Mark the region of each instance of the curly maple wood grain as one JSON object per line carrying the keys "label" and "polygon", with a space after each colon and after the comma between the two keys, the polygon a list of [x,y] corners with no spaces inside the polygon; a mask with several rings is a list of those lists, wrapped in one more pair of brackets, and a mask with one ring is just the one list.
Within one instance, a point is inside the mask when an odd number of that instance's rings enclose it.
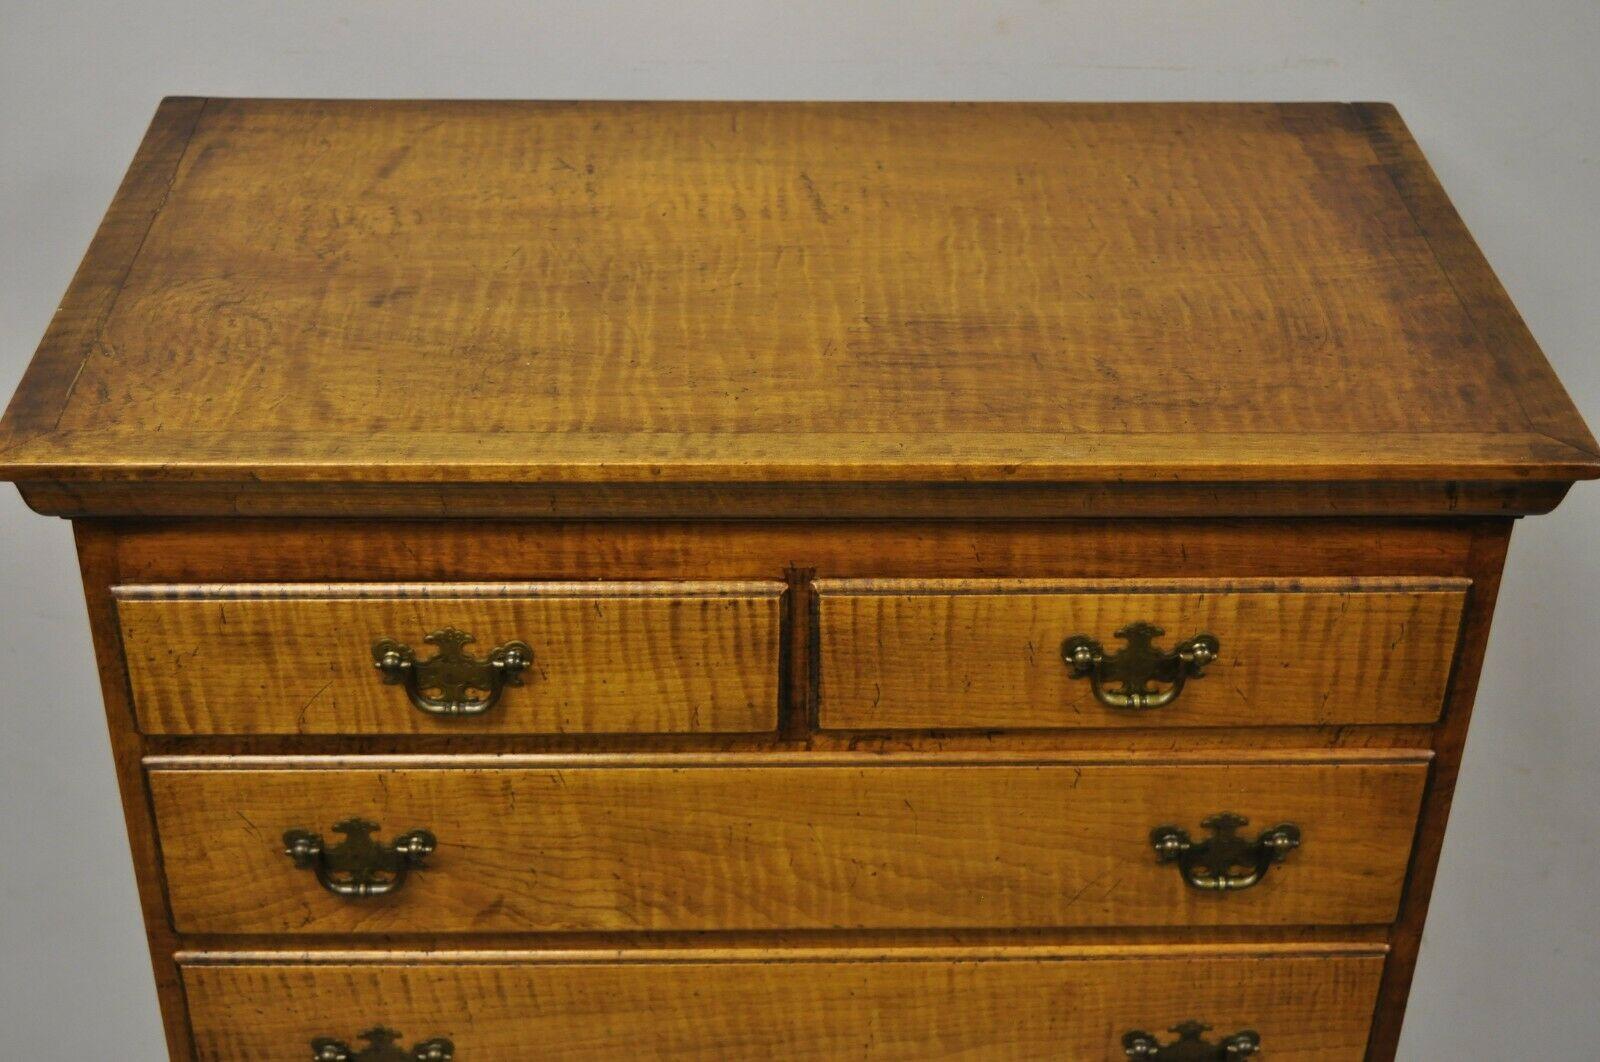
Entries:
{"label": "curly maple wood grain", "polygon": [[[819,719],[823,728],[870,729],[1041,727],[1071,728],[1432,723],[1438,717],[1459,635],[1468,581],[1457,579],[1104,581],[1055,583],[1039,580],[879,580],[818,580]],[[1204,631],[1220,639],[1221,655],[1169,705],[1150,711],[1115,711],[1097,702],[1087,681],[1076,678],[1060,657],[1063,639],[1080,634],[1099,639],[1108,655],[1124,648],[1114,632],[1137,620],[1164,628],[1160,649]]]}
{"label": "curly maple wood grain", "polygon": [[[591,957],[610,955],[620,942],[835,943],[861,961],[877,961],[882,947],[929,940],[935,931],[827,929],[665,933],[496,930],[414,934],[403,928],[356,935],[178,935],[174,931],[146,787],[151,774],[187,767],[349,766],[353,752],[386,753],[356,761],[377,771],[419,766],[412,753],[448,754],[456,765],[480,770],[511,764],[502,754],[546,748],[563,754],[514,760],[543,768],[659,766],[666,757],[640,758],[641,741],[589,736],[149,736],[136,733],[109,587],[142,583],[445,580],[701,579],[744,580],[820,574],[828,577],[1142,579],[1338,576],[1341,582],[1382,577],[1471,578],[1462,656],[1440,726],[1144,730],[1015,732],[944,735],[905,731],[863,741],[859,734],[718,737],[682,735],[671,761],[687,768],[764,764],[781,770],[843,760],[846,746],[894,752],[899,759],[950,760],[961,771],[1043,761],[1178,767],[1232,762],[1237,770],[1312,763],[1329,755],[1316,749],[1374,743],[1410,748],[1333,752],[1341,763],[1389,764],[1426,757],[1429,744],[1439,748],[1398,923],[1342,926],[1174,924],[1144,927],[936,931],[947,941],[1102,941],[1107,948],[1203,946],[1210,955],[1230,941],[1392,941],[1370,1059],[1391,1059],[1417,944],[1510,521],[1502,520],[1355,521],[1010,521],[925,523],[595,522],[231,521],[79,522],[87,585],[148,925],[174,1057],[190,1058],[186,1004],[174,961],[174,950],[225,946],[304,949],[369,948],[351,959],[418,960],[395,948],[519,948],[557,944]],[[788,673],[803,698],[804,623],[790,626]],[[793,807],[804,807],[812,794],[796,786]],[[306,759],[314,752],[343,754],[331,759]],[[879,761],[862,751],[857,766]]]}
{"label": "curly maple wood grain", "polygon": [[789,567],[813,569],[819,578],[1332,578],[1461,576],[1476,533],[1509,534],[1510,519],[1444,520],[1189,520],[793,521],[734,520],[696,522],[677,520],[604,521],[240,520],[122,521],[108,524],[125,583],[382,581],[780,579]]}
{"label": "curly maple wood grain", "polygon": [[82,326],[53,332],[0,434],[0,475],[15,479],[347,483],[807,483],[1557,481],[1600,475],[1595,443],[1529,338],[1502,325],[1514,314],[1461,229],[1438,224],[1443,196],[1399,122],[1344,104],[1011,104],[411,102],[205,99],[168,104],[135,164],[140,202],[98,240],[67,305],[86,308]]}
{"label": "curly maple wood grain", "polygon": [[398,954],[383,962],[231,961],[227,953],[197,957],[183,966],[200,1059],[232,1062],[300,1062],[311,1036],[355,1031],[379,1020],[416,1036],[449,1035],[462,1062],[519,1062],[531,1058],[576,1062],[622,1059],[825,1060],[856,1058],[913,1062],[941,1058],[1098,1060],[1121,1057],[1121,1033],[1136,1028],[1158,1030],[1194,1018],[1227,1030],[1255,1028],[1272,1060],[1355,1062],[1363,1058],[1382,955],[1353,945],[1307,954],[1292,949],[1172,946],[1164,949],[948,949],[944,953],[822,956],[774,950],[698,957],[692,952],[653,961],[646,955],[573,961],[564,956],[492,955],[464,963]]}
{"label": "curly maple wood grain", "polygon": [[[322,764],[267,760],[254,768],[185,769],[181,761],[153,765],[149,778],[175,924],[184,933],[394,933],[527,931],[1212,925],[1377,924],[1394,918],[1427,771],[1426,760],[1119,765],[1044,755],[1011,764],[870,757],[831,763],[822,755],[781,764],[759,754],[708,764],[662,756],[654,766],[587,766],[581,758],[496,767],[454,761],[364,766],[359,758]],[[279,836],[289,827],[322,830],[354,814],[394,831],[426,827],[439,839],[435,855],[395,896],[358,904],[330,897],[283,855]],[[1150,849],[1149,831],[1168,822],[1198,830],[1201,819],[1228,809],[1265,826],[1289,820],[1303,828],[1304,846],[1261,887],[1223,898],[1190,890]]]}
{"label": "curly maple wood grain", "polygon": [[[783,582],[705,583],[164,584],[116,587],[117,612],[140,728],[151,734],[694,733],[770,731],[777,725]],[[384,684],[373,666],[371,647],[377,638],[399,639],[426,661],[437,651],[422,641],[427,633],[452,625],[477,636],[468,650],[481,658],[495,644],[515,639],[531,644],[534,663],[494,709],[480,716],[440,718],[413,709],[402,687]]]}

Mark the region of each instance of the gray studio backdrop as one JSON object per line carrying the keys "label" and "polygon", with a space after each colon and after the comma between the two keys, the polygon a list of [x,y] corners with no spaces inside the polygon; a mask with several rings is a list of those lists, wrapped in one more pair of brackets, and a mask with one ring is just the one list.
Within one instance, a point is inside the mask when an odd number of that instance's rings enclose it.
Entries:
{"label": "gray studio backdrop", "polygon": [[[0,388],[9,396],[161,95],[1015,99],[1380,99],[1396,101],[1580,407],[1600,426],[1600,210],[1595,210],[1600,144],[1600,6],[1592,0],[1259,0],[988,0],[828,0],[824,2],[560,0],[273,0],[102,2],[0,0]],[[1517,530],[1401,1054],[1405,1060],[1593,1057],[1600,1035],[1600,676],[1600,483]],[[163,1049],[67,523],[34,516],[4,487],[0,502],[0,1036],[6,1058],[159,1060]]]}

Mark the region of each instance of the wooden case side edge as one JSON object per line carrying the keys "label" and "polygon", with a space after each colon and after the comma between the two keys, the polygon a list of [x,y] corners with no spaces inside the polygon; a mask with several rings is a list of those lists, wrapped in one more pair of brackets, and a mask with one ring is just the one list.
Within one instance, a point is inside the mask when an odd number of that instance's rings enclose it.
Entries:
{"label": "wooden case side edge", "polygon": [[119,580],[113,530],[82,522],[74,526],[95,654],[140,903],[169,1054],[172,1059],[192,1059],[194,1050],[182,977],[174,958],[178,942],[165,885],[162,853],[144,770],[144,741],[136,726],[130,681],[121,651],[120,630],[109,588]]}
{"label": "wooden case side edge", "polygon": [[1391,953],[1386,963],[1377,1001],[1367,1059],[1371,1062],[1392,1062],[1396,1054],[1473,708],[1512,526],[1508,523],[1476,530],[1468,564],[1473,583],[1461,628],[1460,640],[1440,722],[1434,731],[1432,760],[1398,916],[1390,933]]}

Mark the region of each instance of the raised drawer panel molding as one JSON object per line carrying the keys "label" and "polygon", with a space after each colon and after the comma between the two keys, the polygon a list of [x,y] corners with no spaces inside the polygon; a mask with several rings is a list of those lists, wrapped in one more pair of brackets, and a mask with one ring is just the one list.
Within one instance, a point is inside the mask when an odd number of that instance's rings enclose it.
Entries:
{"label": "raised drawer panel molding", "polygon": [[[777,718],[782,583],[707,583],[162,586],[118,587],[115,599],[141,729],[154,734],[382,734],[436,732],[566,733],[737,732],[772,730]],[[452,649],[425,640],[452,627],[475,639],[456,651],[485,661],[495,646],[518,640],[528,647],[528,664],[489,710],[443,715],[416,707],[403,683],[386,683],[374,660],[374,644],[390,640],[412,651],[419,666]]]}
{"label": "raised drawer panel molding", "polygon": [[[1459,636],[1468,583],[1458,579],[1310,580],[1292,582],[1237,580],[1153,584],[1130,581],[1059,583],[1024,580],[819,580],[820,721],[824,727],[847,729],[1325,725],[1433,722],[1440,712]],[[1149,649],[1166,653],[1197,634],[1212,637],[1219,648],[1214,658],[1166,704],[1146,709],[1113,704],[1124,681],[1107,681],[1100,693],[1063,658],[1064,645],[1077,636],[1094,641],[1112,661],[1132,645],[1143,623]],[[1153,666],[1141,687],[1157,693],[1174,682]]]}
{"label": "raised drawer panel molding", "polygon": [[1350,946],[1311,949],[1174,945],[1130,950],[1027,948],[836,952],[670,953],[618,961],[562,954],[443,962],[427,955],[400,955],[392,962],[230,961],[227,955],[197,955],[182,968],[201,1060],[208,1062],[305,1062],[309,1041],[332,1031],[354,1041],[356,1032],[379,1022],[414,1038],[449,1037],[461,1062],[612,1062],[619,1059],[712,1059],[745,1062],[863,1058],[920,1062],[933,1058],[1121,1060],[1127,1034],[1149,1030],[1164,1043],[1179,1038],[1168,1029],[1190,1021],[1212,1026],[1211,1043],[1241,1029],[1257,1033],[1264,1058],[1316,1062],[1359,1062],[1363,1055],[1383,958],[1380,950]]}
{"label": "raised drawer panel molding", "polygon": [[[553,762],[526,767],[474,766],[466,762],[364,768],[359,760],[234,770],[158,765],[150,781],[178,929],[199,933],[337,933],[1055,927],[1072,926],[1382,924],[1395,917],[1426,772],[1423,761],[1121,765],[1053,759],[846,765],[746,758],[723,765],[642,767]],[[303,828],[337,845],[334,825],[352,817],[378,825],[386,838],[423,828],[437,838],[437,849],[394,895],[375,905],[335,895],[284,854],[284,832]],[[1152,831],[1173,825],[1204,841],[1204,821],[1223,812],[1245,817],[1247,837],[1284,822],[1297,826],[1303,843],[1253,887],[1219,894],[1194,888],[1152,846]]]}

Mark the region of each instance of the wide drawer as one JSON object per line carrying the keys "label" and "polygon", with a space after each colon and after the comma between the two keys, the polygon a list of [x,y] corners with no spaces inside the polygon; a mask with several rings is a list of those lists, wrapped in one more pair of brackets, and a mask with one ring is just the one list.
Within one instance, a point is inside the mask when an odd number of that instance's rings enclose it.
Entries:
{"label": "wide drawer", "polygon": [[[743,732],[771,730],[777,723],[782,583],[624,583],[239,585],[123,586],[114,592],[138,722],[151,734],[267,734]],[[524,642],[520,670],[496,677],[492,666],[496,647]],[[409,666],[379,670],[377,642],[414,657]],[[464,678],[475,684],[452,694],[431,683],[460,683]],[[474,639],[464,644],[451,628]]]}
{"label": "wide drawer", "polygon": [[[818,580],[819,716],[821,727],[847,729],[1318,725],[1433,723],[1439,716],[1459,633],[1468,581],[1453,579],[1206,580],[1202,581]],[[1197,636],[1209,636],[1216,658],[1195,668],[1175,655]],[[1099,656],[1092,666],[1077,669],[1064,655],[1073,640]]]}
{"label": "wide drawer", "polygon": [[[554,758],[458,757],[447,760],[267,759],[239,769],[221,761],[154,760],[150,782],[171,907],[178,931],[191,933],[354,934],[519,931],[614,931],[1389,923],[1394,918],[1413,838],[1427,763],[1391,755],[1387,761],[1117,764],[1076,759],[813,758],[796,755],[655,758],[650,765],[591,766]],[[1178,826],[1198,845],[1214,836],[1204,821],[1223,812],[1250,820],[1235,835],[1250,840],[1283,823],[1298,828],[1303,843],[1253,887],[1220,893],[1186,885],[1182,866],[1158,861],[1151,831]],[[286,853],[286,830],[320,836],[327,861],[362,841],[350,819],[368,822],[382,852],[414,829],[432,833],[437,849],[386,896],[346,899],[319,880],[318,859],[299,866]]]}
{"label": "wide drawer", "polygon": [[1220,945],[1135,948],[908,949],[858,957],[838,952],[682,953],[656,958],[500,955],[442,960],[427,953],[318,962],[199,956],[183,962],[182,973],[199,1058],[232,1062],[302,1062],[313,1040],[326,1037],[361,1047],[360,1033],[379,1027],[395,1032],[408,1053],[425,1040],[447,1040],[457,1062],[653,1059],[788,1060],[889,1059],[1122,1060],[1130,1037],[1147,1032],[1165,1047],[1184,1035],[1171,1029],[1189,1021],[1212,1027],[1188,1033],[1212,1044],[1253,1031],[1265,1059],[1346,1062],[1363,1059],[1383,958],[1372,949],[1336,945],[1300,952]]}

